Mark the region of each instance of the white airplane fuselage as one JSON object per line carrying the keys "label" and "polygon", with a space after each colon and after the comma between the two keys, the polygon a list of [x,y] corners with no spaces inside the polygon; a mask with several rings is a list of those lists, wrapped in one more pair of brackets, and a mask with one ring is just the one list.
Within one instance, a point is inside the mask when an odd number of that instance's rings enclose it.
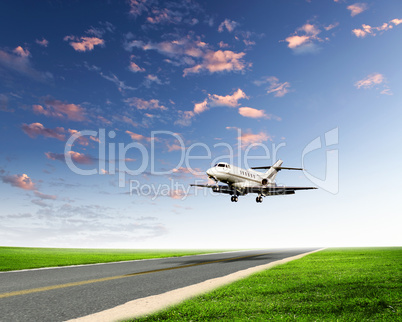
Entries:
{"label": "white airplane fuselage", "polygon": [[222,182],[234,187],[239,188],[254,187],[259,185],[264,186],[272,186],[276,184],[268,178],[267,179],[265,174],[251,169],[246,170],[226,163],[221,162],[213,167],[208,169],[206,172],[209,178],[210,178],[217,182],[218,181]]}

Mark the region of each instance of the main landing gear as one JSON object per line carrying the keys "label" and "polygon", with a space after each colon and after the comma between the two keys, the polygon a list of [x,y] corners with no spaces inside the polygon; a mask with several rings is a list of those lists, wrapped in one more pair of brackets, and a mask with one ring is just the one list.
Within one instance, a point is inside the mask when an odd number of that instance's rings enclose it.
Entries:
{"label": "main landing gear", "polygon": [[236,195],[232,195],[231,197],[231,201],[233,202],[237,202],[238,201],[238,197]]}
{"label": "main landing gear", "polygon": [[256,202],[258,203],[262,203],[263,199],[261,195],[260,195],[256,197]]}

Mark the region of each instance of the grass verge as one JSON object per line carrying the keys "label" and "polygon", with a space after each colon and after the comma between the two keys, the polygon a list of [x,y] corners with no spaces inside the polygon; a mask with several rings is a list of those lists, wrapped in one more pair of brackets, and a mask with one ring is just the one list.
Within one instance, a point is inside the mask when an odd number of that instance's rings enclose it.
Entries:
{"label": "grass verge", "polygon": [[213,320],[230,321],[250,320],[255,321],[278,320],[327,321],[402,321],[402,248],[375,248],[331,249],[311,254],[301,259],[253,275],[247,278],[184,302],[179,305],[153,315],[135,320],[136,321],[209,321]]}
{"label": "grass verge", "polygon": [[5,271],[26,269],[46,267],[52,267],[74,265],[85,264],[102,263],[120,261],[169,257],[175,257],[217,252],[216,250],[124,250],[102,249],[77,249],[55,248],[35,248],[13,247],[0,247],[0,271]]}

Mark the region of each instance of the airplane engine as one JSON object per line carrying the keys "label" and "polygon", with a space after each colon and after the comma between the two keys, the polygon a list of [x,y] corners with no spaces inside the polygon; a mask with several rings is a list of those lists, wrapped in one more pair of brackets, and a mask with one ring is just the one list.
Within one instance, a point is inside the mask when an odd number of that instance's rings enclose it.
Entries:
{"label": "airplane engine", "polygon": [[265,177],[262,181],[262,185],[265,185],[263,186],[267,185],[268,181]]}

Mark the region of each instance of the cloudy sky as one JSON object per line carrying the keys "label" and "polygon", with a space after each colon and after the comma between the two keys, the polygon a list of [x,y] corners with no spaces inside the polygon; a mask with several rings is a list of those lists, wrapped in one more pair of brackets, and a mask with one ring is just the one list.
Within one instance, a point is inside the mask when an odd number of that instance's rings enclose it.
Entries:
{"label": "cloudy sky", "polygon": [[[256,247],[401,245],[402,208],[399,195],[402,176],[399,167],[401,158],[402,20],[402,2],[398,0],[357,2],[349,0],[227,1],[194,1],[129,0],[125,1],[3,1],[0,5],[0,26],[3,31],[0,40],[0,245],[23,246],[154,248],[243,248]],[[218,195],[189,187],[190,183],[208,182],[205,170],[218,161],[227,161],[243,167],[269,165],[282,158],[286,167],[306,167],[306,172],[282,171],[277,178],[278,184],[317,186],[319,190],[299,192],[294,196],[267,197],[262,204],[256,204],[254,195],[241,197],[238,203],[231,203],[229,195]]]}

